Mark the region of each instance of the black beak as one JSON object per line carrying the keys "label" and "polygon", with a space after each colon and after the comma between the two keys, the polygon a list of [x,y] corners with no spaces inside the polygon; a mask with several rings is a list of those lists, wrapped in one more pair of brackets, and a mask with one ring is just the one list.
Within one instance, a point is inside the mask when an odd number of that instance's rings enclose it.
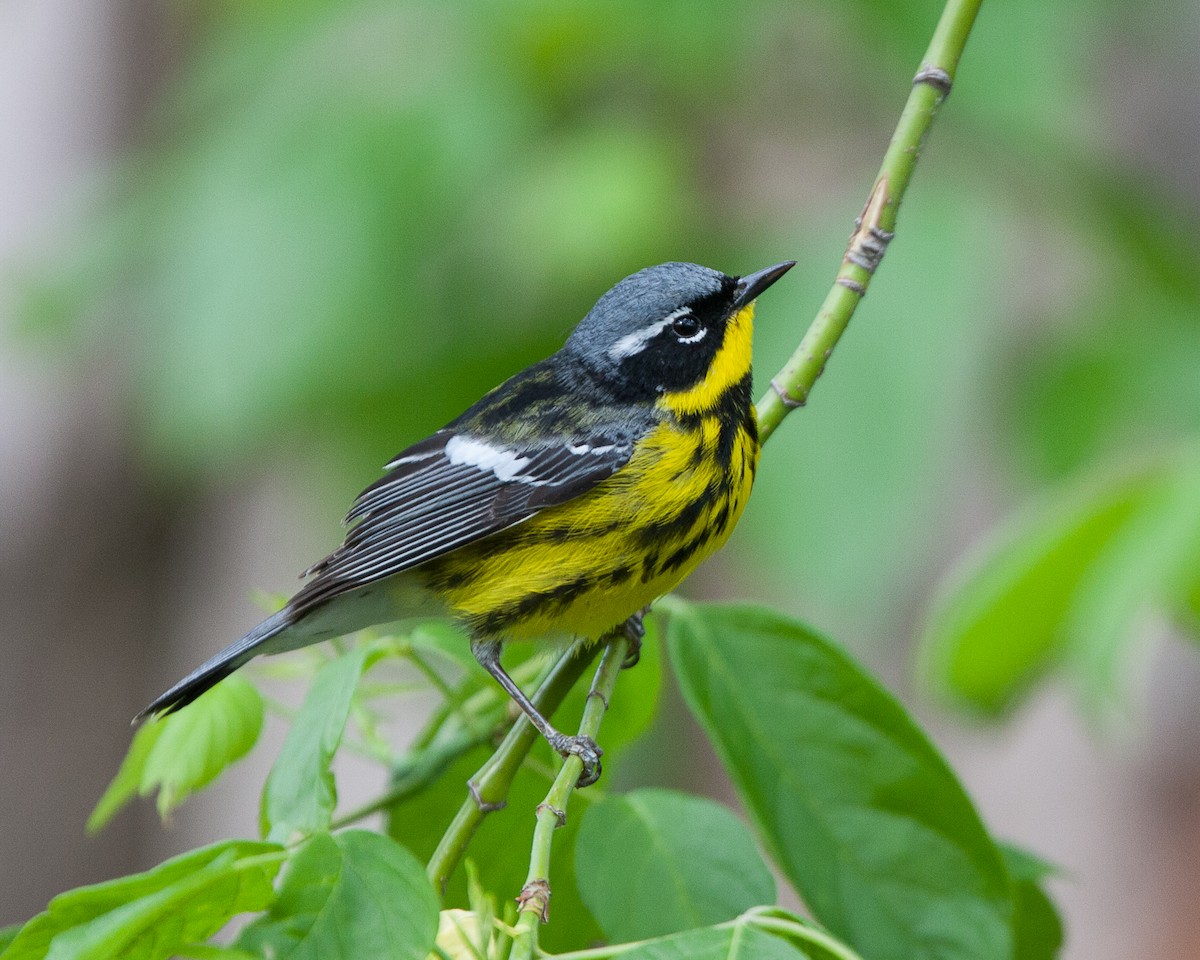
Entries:
{"label": "black beak", "polygon": [[736,284],[733,309],[740,309],[751,302],[774,283],[795,265],[796,261],[786,261],[740,278]]}

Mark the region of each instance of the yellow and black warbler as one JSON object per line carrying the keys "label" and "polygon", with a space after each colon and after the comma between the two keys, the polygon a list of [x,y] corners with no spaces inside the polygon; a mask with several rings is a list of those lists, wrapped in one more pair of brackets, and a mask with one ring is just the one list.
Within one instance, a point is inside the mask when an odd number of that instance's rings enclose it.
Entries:
{"label": "yellow and black warbler", "polygon": [[795,264],[790,261],[738,278],[691,263],[669,263],[640,270],[604,294],[558,352],[505,381],[441,430],[403,451],[386,466],[387,474],[360,493],[346,519],[353,524],[341,546],[307,572],[307,583],[285,606],[153,701],[140,716],[168,713],[185,705],[258,654],[279,653],[381,623],[433,613],[445,613],[469,629],[476,658],[512,696],[556,750],[583,758],[586,783],[598,776],[600,749],[587,738],[562,735],[543,718],[499,664],[502,641],[566,634],[595,639],[622,625],[635,641],[641,638],[641,609],[673,588],[726,540],[747,502],[760,450],[751,393],[751,348],[754,299]]}

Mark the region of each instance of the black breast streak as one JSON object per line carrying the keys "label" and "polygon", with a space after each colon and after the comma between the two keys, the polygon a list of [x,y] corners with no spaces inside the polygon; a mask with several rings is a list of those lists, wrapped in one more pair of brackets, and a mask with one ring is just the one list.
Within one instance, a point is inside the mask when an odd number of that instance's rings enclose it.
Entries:
{"label": "black breast streak", "polygon": [[478,568],[450,570],[440,569],[436,561],[434,563],[425,565],[426,579],[429,588],[436,593],[454,591],[468,587],[476,578],[478,574]]}
{"label": "black breast streak", "polygon": [[617,586],[629,580],[633,575],[633,569],[627,565],[623,565],[617,567],[606,574],[604,578],[608,586]]}
{"label": "black breast streak", "polygon": [[723,533],[727,526],[730,514],[730,499],[726,498],[722,503],[720,508],[712,522],[712,526],[718,534]]}
{"label": "black breast streak", "polygon": [[677,418],[677,425],[686,433],[693,442],[692,450],[688,458],[688,462],[671,476],[670,482],[674,484],[695,473],[704,465],[705,461],[711,454],[708,444],[704,441],[703,428],[705,418],[700,415],[684,415]]}
{"label": "black breast streak", "polygon": [[[753,472],[754,465],[743,451],[735,460],[739,435],[746,434],[753,444],[757,442],[757,427],[751,402],[752,377],[747,373],[741,380],[723,393],[708,410],[679,416],[678,422],[683,429],[702,436],[704,420],[714,417],[718,423],[718,434],[715,449],[708,451],[698,435],[692,461],[698,468],[708,454],[715,458],[715,476],[700,497],[690,502],[670,518],[645,527],[637,535],[643,547],[673,537],[691,536],[660,563],[657,553],[649,554],[641,566],[643,583],[684,566],[712,536],[724,533],[736,504],[734,491],[743,484],[747,467]],[[716,511],[704,520],[705,509],[712,507]],[[704,525],[692,533],[698,521]]]}
{"label": "black breast streak", "polygon": [[659,570],[660,574],[668,573],[684,565],[712,536],[712,532],[706,526],[664,560]]}
{"label": "black breast streak", "polygon": [[[679,425],[696,439],[691,461],[697,469],[710,453],[715,459],[715,476],[700,497],[688,503],[671,517],[645,526],[637,532],[639,545],[648,546],[666,539],[688,534],[709,506],[721,505],[715,528],[722,530],[728,521],[730,491],[744,481],[746,458],[744,454],[733,463],[739,435],[745,432],[756,442],[757,428],[751,405],[752,376],[748,373],[739,382],[726,390],[709,410],[683,415],[678,418]],[[718,435],[715,450],[709,451],[702,439],[704,421],[714,417],[718,423]],[[670,563],[676,552],[663,566],[664,571],[678,565]],[[735,469],[738,477],[734,482]]]}
{"label": "black breast streak", "polygon": [[600,585],[617,586],[631,578],[633,574],[633,569],[625,564],[604,572],[580,574],[546,590],[531,592],[515,602],[492,611],[474,620],[472,627],[478,634],[494,636],[501,634],[511,625],[532,616],[549,615],[563,611],[579,598]]}
{"label": "black breast streak", "polygon": [[739,416],[731,417],[719,416],[719,429],[715,453],[717,461],[727,469],[732,468],[733,455],[737,439],[743,428],[743,419]]}
{"label": "black breast streak", "polygon": [[690,531],[705,509],[720,493],[721,485],[715,478],[706,488],[702,495],[688,502],[674,514],[668,517],[640,527],[635,531],[635,539],[639,546],[646,547],[659,544],[663,541],[685,534]]}

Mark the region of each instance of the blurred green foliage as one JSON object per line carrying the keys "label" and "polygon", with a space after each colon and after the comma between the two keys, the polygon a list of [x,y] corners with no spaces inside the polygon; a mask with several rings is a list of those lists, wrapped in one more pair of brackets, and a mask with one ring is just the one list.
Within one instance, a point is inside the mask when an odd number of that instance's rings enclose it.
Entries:
{"label": "blurred green foliage", "polygon": [[1200,556],[1200,460],[1177,456],[1150,460],[1058,489],[996,532],[963,565],[933,613],[925,641],[929,674],[964,706],[984,714],[996,714],[1015,704],[1052,668],[1065,665],[1076,678],[1087,703],[1097,712],[1111,710],[1125,686],[1128,645],[1138,617],[1152,605],[1186,621],[1187,592],[1198,582],[1197,561]]}
{"label": "blurred green foliage", "polygon": [[[203,482],[298,449],[352,486],[367,481],[390,453],[446,421],[493,384],[556,347],[600,293],[626,272],[666,259],[693,259],[736,273],[792,256],[801,264],[761,308],[757,352],[761,384],[791,350],[823,294],[941,4],[933,0],[613,2],[598,4],[294,0],[290,3],[177,5],[192,43],[158,101],[139,145],[121,163],[75,254],[29,286],[29,324],[117,356],[151,464],[174,481]],[[1170,450],[1200,433],[1200,244],[1191,211],[1200,201],[1146,170],[1150,146],[1120,106],[1155,101],[1156,87],[1189,68],[1182,36],[1163,39],[1116,2],[1014,0],[985,6],[945,117],[923,159],[887,263],[811,403],[772,443],[744,524],[726,556],[735,592],[776,599],[853,643],[884,634],[947,562],[947,540],[985,497],[987,512],[1147,449]],[[1163,72],[1152,80],[1134,61],[1159,57]]]}

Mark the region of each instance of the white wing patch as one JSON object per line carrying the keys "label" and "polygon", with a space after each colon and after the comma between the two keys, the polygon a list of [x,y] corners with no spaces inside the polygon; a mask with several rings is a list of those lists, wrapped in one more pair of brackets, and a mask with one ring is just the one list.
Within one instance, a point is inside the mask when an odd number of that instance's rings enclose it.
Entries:
{"label": "white wing patch", "polygon": [[646,326],[617,340],[609,350],[610,359],[619,360],[634,355],[642,351],[651,340],[676,319],[689,311],[689,307],[681,307],[660,320]]}
{"label": "white wing patch", "polygon": [[[600,445],[582,444],[568,444],[556,454],[548,450],[542,451],[541,460],[535,463],[535,458],[515,451],[495,446],[480,439],[459,435],[447,441],[443,452],[452,466],[472,466],[484,471],[489,471],[501,482],[513,482],[534,486],[549,486],[561,481],[560,471],[565,465],[565,458],[600,458],[617,447],[613,442]],[[548,476],[541,476],[542,470],[551,469]],[[525,471],[533,463],[533,473]],[[550,462],[542,462],[548,453]]]}
{"label": "white wing patch", "polygon": [[580,445],[568,444],[567,448],[571,454],[581,456],[590,453],[597,455],[603,455],[614,449],[616,445],[611,443],[599,446],[593,446],[585,443]]}
{"label": "white wing patch", "polygon": [[446,442],[444,451],[451,464],[474,466],[485,471],[489,470],[501,481],[511,481],[526,466],[530,463],[530,458],[521,456],[511,450],[493,446],[485,441],[458,434]]}

